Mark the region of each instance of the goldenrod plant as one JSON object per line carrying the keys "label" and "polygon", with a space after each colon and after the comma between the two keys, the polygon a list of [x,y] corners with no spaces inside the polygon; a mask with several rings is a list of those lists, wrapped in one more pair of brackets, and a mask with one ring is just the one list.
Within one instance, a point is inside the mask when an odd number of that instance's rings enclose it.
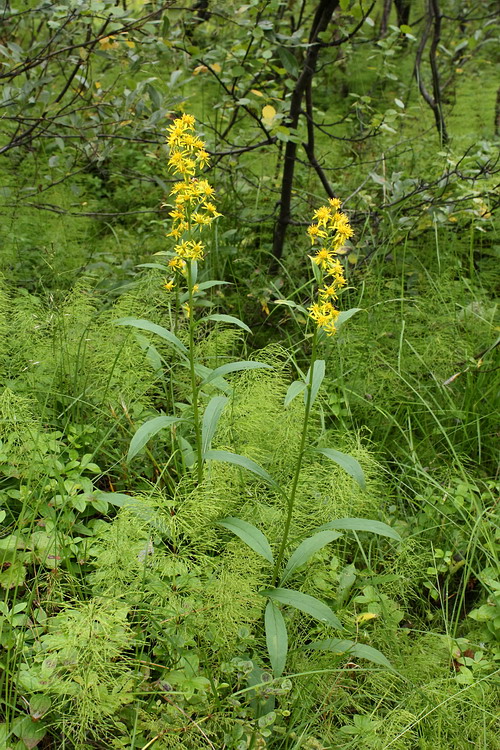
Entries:
{"label": "goldenrod plant", "polygon": [[[223,377],[229,373],[248,369],[265,368],[270,366],[252,361],[230,362],[214,369],[207,368],[196,362],[196,331],[200,324],[215,321],[235,325],[245,330],[251,331],[241,320],[231,315],[214,314],[197,317],[196,302],[197,295],[214,286],[225,282],[210,280],[198,283],[198,263],[204,261],[207,245],[201,239],[203,233],[220,215],[214,203],[214,189],[207,180],[200,177],[200,171],[209,164],[209,156],[202,139],[195,133],[195,117],[184,113],[167,128],[167,145],[169,149],[168,169],[175,175],[179,175],[183,178],[174,184],[170,194],[173,204],[169,213],[173,224],[166,236],[175,242],[173,248],[159,253],[168,257],[167,265],[162,268],[173,273],[164,283],[165,292],[176,291],[176,303],[182,307],[187,324],[188,347],[174,332],[144,319],[128,318],[119,319],[115,323],[155,333],[169,343],[189,370],[191,390],[191,415],[161,415],[145,422],[134,435],[128,454],[129,461],[161,430],[181,422],[190,422],[193,428],[196,460],[191,461],[191,444],[183,437],[181,442],[188,464],[196,464],[197,483],[202,482],[204,462],[215,457],[210,450],[210,444],[217,428],[218,421],[228,399],[223,395],[214,395],[206,407],[202,421],[200,417],[200,397],[202,388],[210,384],[224,392],[229,388]],[[188,288],[184,294],[179,294],[182,284]]]}
{"label": "goldenrod plant", "polygon": [[[320,282],[319,301],[309,307],[309,317],[314,323],[309,370],[304,378],[291,384],[284,400],[285,408],[303,392],[304,408],[300,441],[291,482],[288,487],[279,483],[264,469],[252,460],[223,451],[212,451],[213,457],[244,467],[261,477],[286,505],[286,516],[276,557],[267,538],[257,527],[239,518],[231,517],[222,520],[218,524],[232,531],[270,564],[270,587],[259,592],[267,599],[265,614],[266,643],[274,676],[279,678],[285,669],[288,650],[287,626],[279,605],[289,606],[305,613],[334,630],[343,631],[342,624],[331,608],[315,597],[284,586],[295,573],[318,551],[341,536],[338,530],[367,531],[401,541],[399,534],[385,523],[361,518],[343,518],[320,525],[313,534],[302,541],[290,554],[289,537],[295,506],[296,494],[304,458],[307,452],[315,452],[323,455],[342,467],[364,489],[365,483],[363,471],[358,461],[352,456],[331,448],[317,446],[308,440],[308,429],[312,410],[326,372],[325,360],[316,358],[319,341],[335,334],[340,315],[334,304],[346,282],[338,253],[353,233],[347,215],[339,211],[341,201],[333,197],[328,205],[317,210],[307,232],[314,246],[318,241],[320,246],[310,258],[317,278]],[[377,650],[365,645],[359,645],[350,640],[329,639],[311,644],[310,648],[350,652],[386,666],[391,666],[386,658]],[[355,314],[359,309],[352,309],[344,313],[344,321]]]}

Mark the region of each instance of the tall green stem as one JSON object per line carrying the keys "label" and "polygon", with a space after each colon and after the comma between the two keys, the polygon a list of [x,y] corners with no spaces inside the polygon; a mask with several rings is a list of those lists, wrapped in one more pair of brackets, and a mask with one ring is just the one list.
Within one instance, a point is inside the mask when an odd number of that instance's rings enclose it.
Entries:
{"label": "tall green stem", "polygon": [[193,414],[197,459],[197,475],[198,483],[201,483],[203,478],[203,468],[202,445],[201,430],[198,405],[198,388],[195,370],[195,344],[194,337],[195,327],[193,297],[192,268],[190,260],[187,264],[188,300],[189,322],[189,355],[191,386],[193,410]]}
{"label": "tall green stem", "polygon": [[296,492],[302,466],[303,458],[305,451],[309,419],[312,405],[312,387],[314,367],[316,358],[317,328],[315,327],[313,336],[309,375],[306,393],[304,417],[298,455],[290,493],[287,497],[287,515],[282,538],[280,546],[273,571],[272,582],[272,587],[276,586],[287,543],[293,514]]}

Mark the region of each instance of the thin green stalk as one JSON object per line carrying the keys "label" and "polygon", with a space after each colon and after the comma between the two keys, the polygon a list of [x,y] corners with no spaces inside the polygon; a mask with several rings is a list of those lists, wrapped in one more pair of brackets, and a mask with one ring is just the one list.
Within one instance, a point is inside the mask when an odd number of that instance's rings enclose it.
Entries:
{"label": "thin green stalk", "polygon": [[195,327],[193,299],[193,291],[191,261],[187,261],[188,300],[189,322],[189,354],[191,385],[193,409],[193,414],[197,459],[197,475],[198,483],[202,483],[203,475],[202,443],[198,403],[198,391],[197,380],[195,370],[195,348],[194,335]]}
{"label": "thin green stalk", "polygon": [[309,374],[309,381],[307,385],[304,417],[298,455],[290,493],[287,498],[287,516],[280,546],[273,571],[272,582],[272,588],[276,585],[280,569],[284,556],[289,534],[294,507],[296,492],[300,475],[306,443],[309,419],[312,405],[311,401],[313,374],[316,357],[317,329],[315,326],[313,338]]}

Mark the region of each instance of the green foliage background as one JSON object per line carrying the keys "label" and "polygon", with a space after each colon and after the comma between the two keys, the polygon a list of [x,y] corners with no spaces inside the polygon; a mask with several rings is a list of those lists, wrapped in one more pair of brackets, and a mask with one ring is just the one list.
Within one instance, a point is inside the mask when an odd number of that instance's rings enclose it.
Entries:
{"label": "green foliage background", "polygon": [[[285,486],[291,482],[301,431],[302,401],[282,407],[289,384],[307,367],[311,336],[304,316],[283,300],[307,306],[310,298],[307,224],[325,197],[319,178],[300,152],[292,196],[292,221],[280,263],[270,262],[285,143],[307,138],[305,118],[295,132],[286,125],[290,95],[306,50],[307,30],[317,3],[260,2],[211,4],[209,18],[159,3],[61,2],[56,9],[33,1],[2,6],[8,29],[1,41],[7,86],[2,108],[0,274],[0,748],[233,749],[327,750],[331,748],[498,748],[498,687],[500,616],[498,492],[498,221],[498,133],[495,128],[498,21],[485,0],[467,6],[447,0],[438,57],[450,143],[440,146],[431,111],[420,97],[412,73],[426,6],[415,2],[408,28],[399,29],[393,8],[386,36],[379,35],[383,3],[377,2],[351,40],[324,49],[312,89],[317,121],[337,125],[316,130],[316,155],[336,195],[343,199],[357,233],[344,261],[349,283],[340,307],[363,309],[332,338],[325,352],[327,375],[311,418],[314,437],[356,457],[365,471],[367,490],[318,455],[307,459],[300,477],[291,536],[293,544],[325,522],[348,516],[378,519],[395,527],[403,542],[351,531],[322,549],[294,576],[293,587],[329,602],[350,638],[383,652],[393,669],[338,650],[310,650],[310,642],[340,635],[290,608],[284,610],[292,647],[285,677],[273,681],[262,623],[267,575],[261,558],[216,522],[233,514],[259,527],[277,547],[285,514],[282,502],[258,478],[216,461],[199,485],[170,431],[161,432],[128,464],[125,459],[131,437],[146,419],[171,412],[189,398],[189,378],[168,344],[113,323],[123,317],[145,318],[168,328],[176,316],[159,268],[141,266],[166,247],[169,181],[163,128],[179,110],[194,113],[213,156],[209,179],[216,186],[222,218],[200,278],[230,281],[208,291],[203,300],[209,310],[238,316],[252,328],[252,337],[223,324],[203,328],[197,342],[197,360],[209,368],[235,359],[257,359],[274,369],[230,375],[231,403],[221,418],[213,444],[256,460]],[[54,35],[55,51],[87,32],[100,37],[88,56],[77,49],[55,55],[58,64],[8,77]],[[330,41],[352,32],[367,9],[356,2],[339,4]],[[262,107],[275,109],[267,145],[245,152],[261,140]],[[16,143],[30,117],[47,120],[47,129]],[[56,108],[55,101],[76,65],[79,70]],[[187,327],[181,320],[178,335],[186,341]],[[64,21],[75,13],[71,31]]]}

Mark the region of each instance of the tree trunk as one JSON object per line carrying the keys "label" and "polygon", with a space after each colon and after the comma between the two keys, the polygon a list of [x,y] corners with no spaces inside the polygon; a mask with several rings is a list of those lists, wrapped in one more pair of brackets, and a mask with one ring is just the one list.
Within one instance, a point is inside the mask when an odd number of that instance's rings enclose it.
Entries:
{"label": "tree trunk", "polygon": [[[314,75],[320,49],[319,34],[327,29],[339,0],[320,0],[316,10],[309,37],[309,45],[303,67],[292,93],[288,118],[286,124],[289,128],[296,129],[302,109],[302,102],[304,94]],[[282,257],[285,234],[291,218],[291,197],[297,149],[297,144],[289,140],[286,144],[282,180],[279,215],[275,227],[273,245],[273,255],[276,260]]]}

